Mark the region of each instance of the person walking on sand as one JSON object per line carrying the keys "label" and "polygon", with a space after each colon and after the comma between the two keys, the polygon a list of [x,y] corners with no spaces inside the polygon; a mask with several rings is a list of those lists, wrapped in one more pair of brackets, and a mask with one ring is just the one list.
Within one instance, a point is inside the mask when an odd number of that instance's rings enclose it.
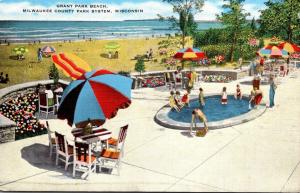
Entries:
{"label": "person walking on sand", "polygon": [[275,83],[273,74],[271,77],[270,75],[270,81],[269,79],[270,84],[269,95],[269,99],[270,103],[269,106],[270,108],[274,107],[275,103],[274,105],[275,91],[277,87],[277,85]]}
{"label": "person walking on sand", "polygon": [[41,62],[42,58],[42,49],[40,47],[37,52],[38,62]]}
{"label": "person walking on sand", "polygon": [[221,103],[222,105],[226,105],[227,103],[227,96],[226,87],[223,87],[222,93],[221,96]]}
{"label": "person walking on sand", "polygon": [[203,136],[201,137],[205,136],[208,131],[207,119],[204,113],[198,108],[197,108],[192,111],[192,117],[191,122],[190,133],[192,136],[192,132],[193,128],[196,128],[196,118],[197,118],[201,121],[199,122],[203,122],[204,126],[204,128],[202,129],[198,129],[200,130],[196,131],[196,136]]}

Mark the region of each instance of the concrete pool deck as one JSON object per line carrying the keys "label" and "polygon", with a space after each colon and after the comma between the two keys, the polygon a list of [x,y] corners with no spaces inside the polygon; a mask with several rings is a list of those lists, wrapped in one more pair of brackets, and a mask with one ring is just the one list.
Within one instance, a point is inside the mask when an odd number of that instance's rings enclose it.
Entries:
{"label": "concrete pool deck", "polygon": [[[65,172],[62,164],[56,167],[54,161],[48,157],[48,140],[47,135],[39,136],[5,144],[0,144],[0,169],[1,173],[0,180],[0,190],[6,191],[153,191],[242,191],[299,192],[300,188],[300,77],[300,71],[296,71],[293,76],[281,78],[281,83],[278,87],[275,100],[276,105],[275,109],[267,109],[263,115],[249,122],[234,126],[210,131],[204,138],[190,136],[188,131],[169,129],[154,123],[154,116],[159,109],[168,102],[169,91],[162,87],[133,90],[133,102],[128,109],[120,110],[115,118],[106,122],[104,127],[112,130],[115,137],[118,132],[118,128],[128,123],[129,128],[125,146],[125,154],[122,160],[122,167],[120,176],[99,173],[91,175],[89,180],[73,179],[71,167]],[[227,86],[228,93],[234,93],[236,83],[243,80],[227,83],[198,83],[192,93],[197,95],[200,84],[205,93],[215,93],[221,90],[223,86]],[[51,129],[66,127],[60,120],[49,120]],[[268,102],[268,85],[261,87],[264,93],[264,102]],[[249,94],[252,86],[246,85],[241,85],[242,92]]]}

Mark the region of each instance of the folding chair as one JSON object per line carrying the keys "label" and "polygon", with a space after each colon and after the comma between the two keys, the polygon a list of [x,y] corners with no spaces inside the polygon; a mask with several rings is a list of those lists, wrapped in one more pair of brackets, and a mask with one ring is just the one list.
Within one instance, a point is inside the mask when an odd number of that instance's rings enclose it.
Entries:
{"label": "folding chair", "polygon": [[54,113],[55,105],[53,104],[54,105],[49,105],[48,102],[48,98],[46,93],[39,93],[39,116],[41,112],[45,112],[46,114],[46,119],[48,118],[48,114],[52,112]]}
{"label": "folding chair", "polygon": [[[50,129],[48,121],[46,121],[46,125],[48,136],[49,143],[50,153],[50,157],[52,157],[52,154],[55,153],[56,153],[56,144],[55,137],[52,137],[51,134],[53,133]],[[54,148],[54,152],[53,150]]]}
{"label": "folding chair", "polygon": [[[116,146],[114,146],[114,148],[103,149],[100,155],[99,162],[100,160],[99,167],[100,171],[102,167],[116,168],[117,170],[118,175],[120,175],[121,161],[121,157],[123,157],[124,151],[124,146],[128,128],[128,125],[121,127],[119,134],[119,135]],[[112,163],[112,165],[107,165],[110,163]]]}
{"label": "folding chair", "polygon": [[91,148],[91,144],[87,144],[89,143],[75,141],[75,146],[73,150],[74,159],[73,170],[73,177],[75,177],[76,171],[84,172],[84,173],[81,177],[82,179],[86,179],[89,175],[91,172],[95,172],[96,170],[96,166],[97,160],[96,156],[92,154]]}
{"label": "folding chair", "polygon": [[56,132],[55,132],[56,150],[56,165],[58,165],[58,160],[65,162],[65,170],[67,170],[68,166],[74,162],[71,161],[70,160],[73,155],[73,146],[69,145],[67,141],[65,136]]}
{"label": "folding chair", "polygon": [[[119,131],[118,137],[117,139],[112,137],[108,139],[107,143],[110,148],[117,148],[119,139],[122,137],[124,131],[123,130],[128,128],[128,125],[124,125],[126,126],[121,127]],[[123,154],[124,156],[124,153]]]}

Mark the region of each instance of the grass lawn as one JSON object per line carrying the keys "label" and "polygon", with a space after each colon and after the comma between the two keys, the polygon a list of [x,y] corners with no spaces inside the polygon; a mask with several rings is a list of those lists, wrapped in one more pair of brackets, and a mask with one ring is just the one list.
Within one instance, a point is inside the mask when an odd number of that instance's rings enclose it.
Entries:
{"label": "grass lawn", "polygon": [[[0,88],[1,88],[20,83],[38,80],[48,79],[48,74],[49,68],[52,63],[52,58],[43,58],[42,62],[38,63],[37,60],[37,52],[38,48],[47,45],[55,47],[57,53],[73,53],[89,63],[92,69],[99,68],[104,68],[114,72],[125,71],[133,72],[136,61],[132,59],[137,55],[142,55],[146,53],[146,51],[152,48],[154,52],[154,59],[157,59],[157,62],[151,61],[145,61],[146,71],[159,70],[165,69],[164,64],[160,64],[161,58],[158,52],[158,42],[162,40],[162,38],[151,38],[147,41],[144,37],[139,39],[129,39],[113,40],[118,42],[120,44],[119,59],[109,59],[104,56],[105,52],[104,45],[112,40],[95,40],[93,41],[68,42],[64,43],[60,42],[56,43],[48,43],[34,44],[30,45],[26,44],[22,45],[26,47],[29,51],[25,55],[25,59],[21,61],[9,58],[13,55],[12,49],[21,45],[15,44],[7,45],[0,45],[0,72],[7,73],[9,74],[10,82],[9,84],[0,84]],[[64,79],[69,79],[63,75],[60,71],[60,77]]]}

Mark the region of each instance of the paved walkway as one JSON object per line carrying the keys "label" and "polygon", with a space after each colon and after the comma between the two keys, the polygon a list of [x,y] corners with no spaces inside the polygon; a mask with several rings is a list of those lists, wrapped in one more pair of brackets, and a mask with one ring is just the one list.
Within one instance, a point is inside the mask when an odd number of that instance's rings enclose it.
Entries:
{"label": "paved walkway", "polygon": [[[156,124],[153,120],[155,114],[162,105],[166,104],[169,91],[163,88],[133,90],[133,103],[128,109],[120,110],[115,118],[107,122],[104,126],[111,129],[116,137],[118,128],[129,123],[128,133],[120,176],[99,173],[90,175],[90,180],[72,179],[72,167],[65,173],[62,165],[56,167],[53,161],[49,159],[47,145],[48,140],[46,135],[0,145],[0,190],[18,191],[22,190],[33,191],[154,191],[269,191],[273,192],[300,191],[300,81],[300,71],[294,73],[297,78],[289,77],[283,78],[277,90],[275,103],[279,104],[273,109],[269,109],[260,117],[252,121],[232,127],[210,131],[204,138],[190,136],[186,131],[168,129]],[[234,92],[237,81],[230,83],[201,83],[205,93],[215,93],[220,91],[225,84],[228,88],[228,92]],[[60,121],[50,120],[51,128],[65,127]],[[268,86],[261,86],[265,94],[264,100],[268,103]],[[242,92],[250,93],[250,85],[241,85]],[[191,92],[196,95],[200,84]]]}

